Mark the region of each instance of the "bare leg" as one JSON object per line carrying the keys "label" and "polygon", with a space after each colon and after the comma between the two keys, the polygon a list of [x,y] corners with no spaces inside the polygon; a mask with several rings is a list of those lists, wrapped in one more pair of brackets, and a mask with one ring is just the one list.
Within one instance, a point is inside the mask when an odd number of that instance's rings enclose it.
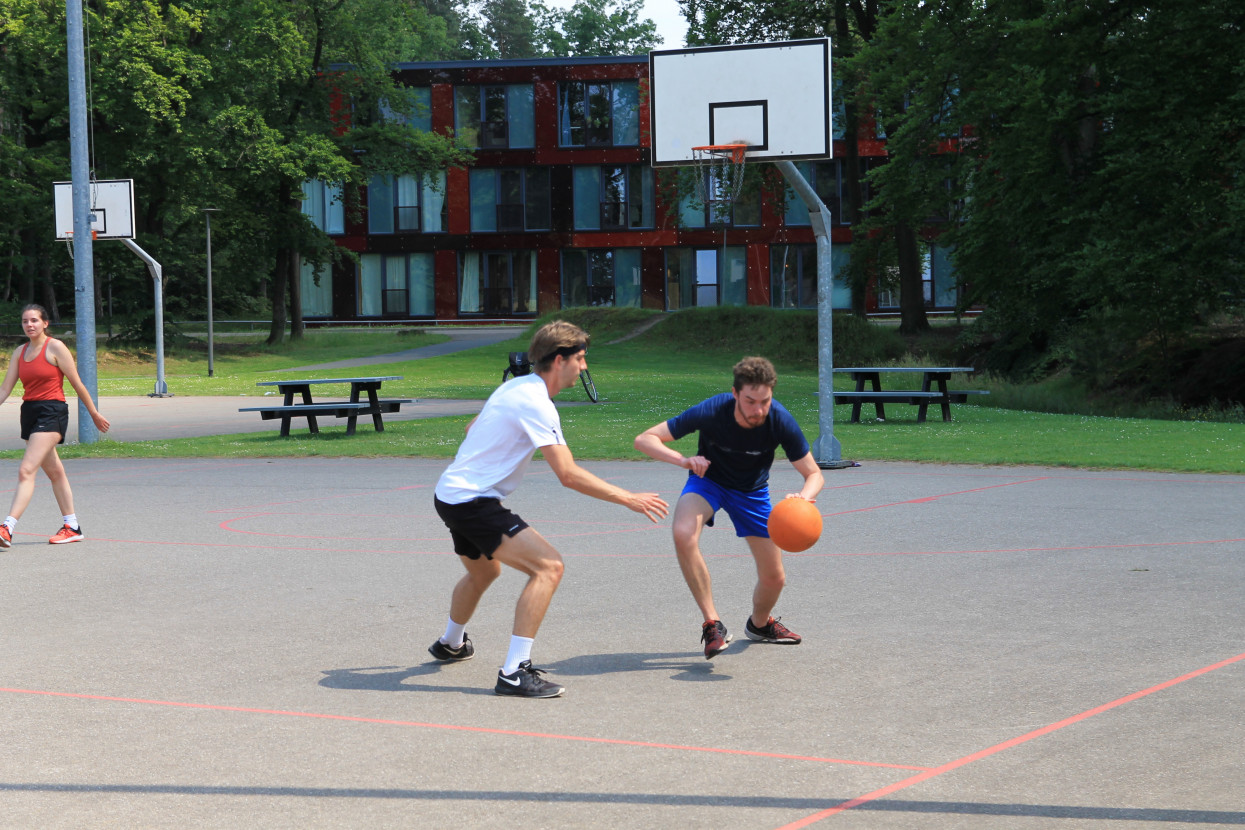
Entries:
{"label": "bare leg", "polygon": [[681,570],[705,621],[719,620],[712,597],[711,577],[699,547],[700,534],[706,522],[712,517],[713,511],[705,498],[693,493],[681,495],[676,505],[672,525],[675,548]]}
{"label": "bare leg", "polygon": [[482,557],[473,560],[466,557],[459,557],[467,571],[454,588],[452,595],[449,618],[460,625],[465,625],[473,615],[480,599],[484,593],[500,574],[501,567],[499,562]]}
{"label": "bare leg", "polygon": [[[27,448],[19,465],[18,476],[18,484],[15,490],[9,513],[13,518],[20,518],[28,506],[33,495],[37,473],[40,468],[44,466],[49,455],[55,458],[62,479],[65,475],[55,449],[62,436],[58,433],[37,432],[32,434],[27,442]],[[67,480],[64,486],[68,492]],[[60,493],[56,495],[60,502]]]}
{"label": "bare leg", "polygon": [[750,536],[746,538],[755,561],[758,575],[758,579],[753,596],[753,607],[751,619],[754,627],[760,628],[766,625],[785,585],[785,575],[781,550],[768,538]]}
{"label": "bare leg", "polygon": [[506,537],[494,554],[495,559],[528,575],[528,580],[520,595],[517,605],[512,633],[516,636],[534,639],[563,574],[564,564],[558,551],[533,528],[527,527],[513,537]]}
{"label": "bare leg", "polygon": [[63,516],[74,515],[73,495],[66,472],[54,444],[52,449],[43,462],[42,468],[51,483],[56,500]]}

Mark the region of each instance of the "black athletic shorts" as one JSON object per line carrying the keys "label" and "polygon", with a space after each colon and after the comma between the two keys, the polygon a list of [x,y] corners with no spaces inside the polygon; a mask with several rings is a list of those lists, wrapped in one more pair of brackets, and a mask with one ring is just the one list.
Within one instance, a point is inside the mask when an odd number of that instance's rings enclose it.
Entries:
{"label": "black athletic shorts", "polygon": [[21,437],[27,441],[32,433],[41,432],[55,432],[60,434],[59,443],[63,444],[68,427],[69,411],[67,402],[56,400],[34,400],[23,402],[20,409]]}
{"label": "black athletic shorts", "polygon": [[462,504],[446,504],[434,496],[434,505],[437,512],[449,529],[456,554],[472,559],[479,559],[481,555],[490,560],[502,541],[502,536],[513,537],[529,525],[516,514],[505,508],[497,498],[478,498]]}

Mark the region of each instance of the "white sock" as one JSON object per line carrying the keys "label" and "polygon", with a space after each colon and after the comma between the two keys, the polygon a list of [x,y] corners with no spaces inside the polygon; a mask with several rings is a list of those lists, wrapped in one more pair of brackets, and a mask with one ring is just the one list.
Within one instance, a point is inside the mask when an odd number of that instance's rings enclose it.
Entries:
{"label": "white sock", "polygon": [[464,642],[465,624],[459,624],[453,621],[452,618],[447,618],[448,620],[445,632],[440,638],[441,642],[454,649],[460,648]]}
{"label": "white sock", "polygon": [[15,527],[18,521],[17,519],[10,515],[4,519],[3,523],[10,531],[11,534],[15,529]]}
{"label": "white sock", "polygon": [[520,663],[529,659],[534,640],[530,638],[526,638],[512,635],[506,660],[502,669],[502,673],[508,675],[514,674],[518,669]]}
{"label": "white sock", "polygon": [[63,516],[63,520],[66,525],[75,530],[81,529],[80,528],[76,514],[70,514]]}

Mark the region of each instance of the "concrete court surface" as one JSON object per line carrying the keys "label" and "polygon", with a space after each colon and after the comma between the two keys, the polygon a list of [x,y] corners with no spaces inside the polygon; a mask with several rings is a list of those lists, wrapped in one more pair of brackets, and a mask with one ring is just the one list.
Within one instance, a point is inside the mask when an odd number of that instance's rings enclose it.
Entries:
{"label": "concrete court surface", "polygon": [[[755,573],[745,548],[724,518],[704,538],[718,606],[737,641],[712,662],[700,653],[698,616],[672,554],[668,526],[564,489],[538,459],[509,503],[565,553],[567,572],[536,642],[533,661],[569,690],[561,700],[516,700],[492,694],[522,579],[507,568],[469,623],[476,659],[438,666],[425,651],[443,629],[450,588],[463,572],[430,505],[439,459],[87,459],[68,462],[87,541],[58,547],[45,544],[59,520],[49,487],[42,481],[9,551],[0,553],[0,827],[369,828],[1164,828],[1245,826],[1245,477],[877,463],[831,473],[819,502],[827,531],[812,551],[787,557],[788,587],[775,613],[806,639],[799,647],[752,644],[742,638]],[[677,497],[683,473],[667,465],[637,461],[586,465],[620,486]],[[771,488],[778,497],[795,487],[797,475],[780,462]]]}

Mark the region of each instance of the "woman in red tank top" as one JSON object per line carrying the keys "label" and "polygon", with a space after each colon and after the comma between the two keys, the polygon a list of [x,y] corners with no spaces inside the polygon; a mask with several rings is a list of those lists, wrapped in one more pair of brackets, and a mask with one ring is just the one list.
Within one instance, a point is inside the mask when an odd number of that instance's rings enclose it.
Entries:
{"label": "woman in red tank top", "polygon": [[84,537],[74,511],[72,493],[65,470],[56,448],[64,439],[68,424],[68,409],[63,390],[63,380],[68,379],[101,433],[109,431],[110,423],[97,409],[78,373],[71,352],[64,343],[47,335],[49,322],[46,310],[41,305],[31,304],[22,309],[22,328],[29,341],[13,351],[0,391],[0,405],[8,398],[18,380],[22,382],[24,392],[21,413],[22,436],[28,446],[19,467],[18,482],[8,516],[0,526],[0,548],[10,548],[14,527],[31,500],[38,470],[42,468],[51,482],[56,500],[62,512],[63,527],[48,541],[53,544],[81,541]]}

